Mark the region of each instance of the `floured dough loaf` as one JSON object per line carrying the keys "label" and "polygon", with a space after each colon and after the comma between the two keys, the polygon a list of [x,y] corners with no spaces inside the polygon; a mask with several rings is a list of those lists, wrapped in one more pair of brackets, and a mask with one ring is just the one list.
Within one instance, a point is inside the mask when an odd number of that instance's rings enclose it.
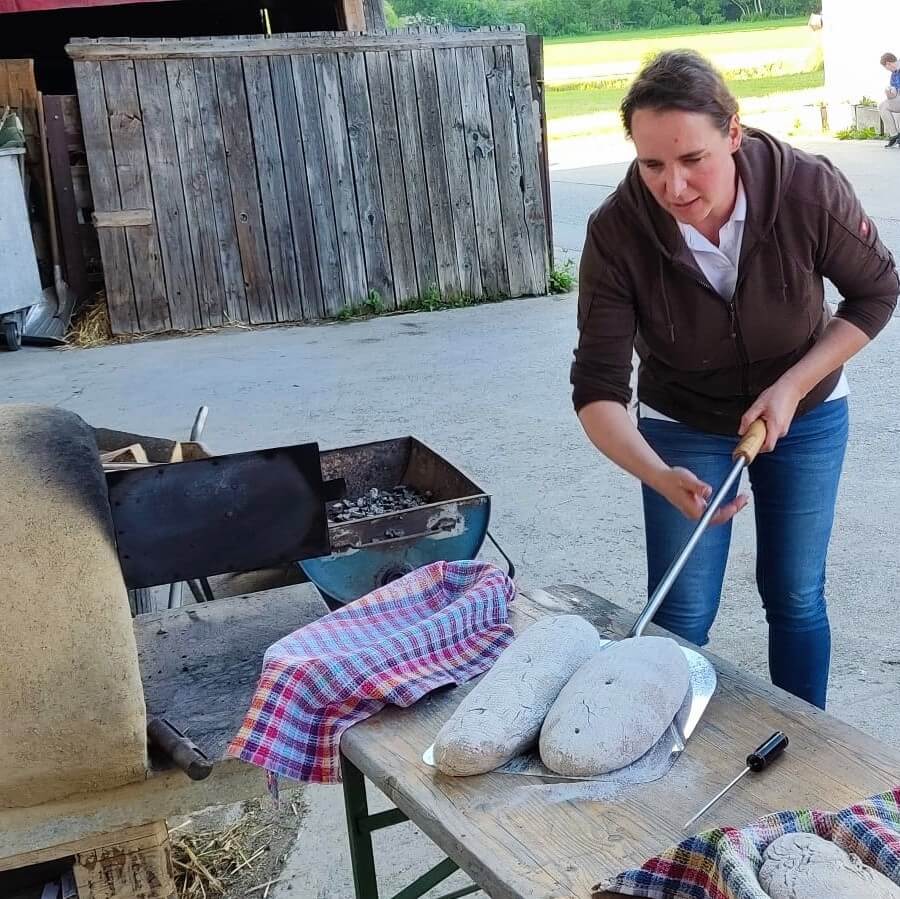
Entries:
{"label": "floured dough loaf", "polygon": [[863,863],[861,859],[829,841],[810,833],[791,833],[778,838],[767,847],[763,855],[763,864],[759,873],[759,883],[772,899],[865,899],[900,899],[900,888],[884,875]]}
{"label": "floured dough loaf", "polygon": [[562,615],[544,618],[527,628],[499,657],[492,668],[463,700],[458,708],[438,733],[434,745],[434,760],[440,771],[451,775],[474,775],[488,772],[504,764],[536,742],[544,717],[568,679],[602,645],[596,627],[577,615]]}
{"label": "floured dough loaf", "polygon": [[540,736],[540,752],[543,763],[554,772],[565,776],[588,777],[619,769],[637,760],[660,739],[685,699],[690,685],[690,675],[687,658],[672,639],[651,636],[623,640],[599,651],[580,668],[561,692],[546,718]]}

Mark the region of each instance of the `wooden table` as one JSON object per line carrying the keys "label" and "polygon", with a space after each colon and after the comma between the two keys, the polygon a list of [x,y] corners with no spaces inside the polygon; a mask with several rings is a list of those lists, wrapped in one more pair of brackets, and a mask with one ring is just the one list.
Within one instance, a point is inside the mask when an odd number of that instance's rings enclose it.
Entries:
{"label": "wooden table", "polygon": [[[698,830],[717,825],[742,825],[767,812],[798,807],[838,808],[900,783],[900,753],[709,653],[719,675],[718,688],[700,724],[670,774],[655,783],[631,787],[611,800],[576,798],[586,787],[578,784],[550,784],[539,779],[494,773],[466,778],[447,777],[422,763],[421,755],[470,686],[436,693],[405,710],[390,708],[347,731],[343,738],[346,801],[357,899],[378,899],[370,831],[409,818],[447,854],[448,860],[398,897],[412,899],[460,867],[494,899],[586,899],[594,884],[640,863],[682,838],[681,825],[743,768],[746,755],[777,729],[786,733],[792,742],[782,758],[762,776],[746,778],[696,825]],[[576,612],[594,623],[602,634],[624,636],[635,616],[586,590],[564,586],[519,595],[513,606],[512,625],[518,631],[543,615]],[[365,804],[364,777],[372,781],[398,808],[370,817]]]}

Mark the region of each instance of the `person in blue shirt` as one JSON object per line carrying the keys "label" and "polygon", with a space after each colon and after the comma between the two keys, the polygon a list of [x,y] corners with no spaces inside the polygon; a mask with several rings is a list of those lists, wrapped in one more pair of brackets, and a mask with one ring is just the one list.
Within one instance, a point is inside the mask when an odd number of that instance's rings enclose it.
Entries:
{"label": "person in blue shirt", "polygon": [[885,147],[893,147],[900,142],[900,131],[895,120],[893,113],[900,113],[900,64],[895,54],[887,52],[881,55],[880,62],[881,66],[891,73],[889,86],[885,91],[886,99],[879,104],[879,109],[886,134],[890,136]]}

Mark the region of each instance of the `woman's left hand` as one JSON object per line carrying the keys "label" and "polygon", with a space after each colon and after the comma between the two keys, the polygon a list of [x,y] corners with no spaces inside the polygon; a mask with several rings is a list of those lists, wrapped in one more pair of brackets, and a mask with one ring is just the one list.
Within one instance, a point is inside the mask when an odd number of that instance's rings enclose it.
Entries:
{"label": "woman's left hand", "polygon": [[742,417],[738,433],[742,436],[754,421],[761,418],[766,423],[767,435],[760,452],[767,453],[774,449],[779,439],[787,434],[802,396],[801,392],[785,379],[781,379],[760,394],[756,401],[750,406]]}

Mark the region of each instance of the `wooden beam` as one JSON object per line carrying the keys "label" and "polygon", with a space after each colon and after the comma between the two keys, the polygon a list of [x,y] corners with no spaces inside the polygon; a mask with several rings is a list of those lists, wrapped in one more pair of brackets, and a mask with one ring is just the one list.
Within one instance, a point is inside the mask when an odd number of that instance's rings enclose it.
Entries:
{"label": "wooden beam", "polygon": [[384,4],[384,0],[363,0],[365,8],[366,26],[366,30],[373,31],[386,29],[387,25]]}
{"label": "wooden beam", "polygon": [[76,854],[73,871],[79,897],[83,899],[112,899],[132,896],[144,899],[177,899],[176,885],[173,878],[173,869],[168,832],[165,821],[157,821],[154,825],[139,829],[144,832],[137,836],[134,830],[123,834],[110,834],[106,844],[87,850],[80,849]]}
{"label": "wooden beam", "polygon": [[[68,842],[52,847],[32,849],[17,856],[0,861],[0,871],[14,870],[43,863],[64,857],[115,849],[124,850],[130,844],[144,847],[150,845],[162,845],[167,839],[165,822],[159,821],[137,827],[120,829],[111,833],[99,834],[92,834],[82,839]],[[110,851],[108,855],[119,854]]]}
{"label": "wooden beam", "polygon": [[43,95],[44,123],[47,140],[53,195],[59,229],[59,236],[67,283],[79,301],[89,296],[90,290],[75,201],[72,167],[65,125],[62,97],[57,95]]}
{"label": "wooden beam", "polygon": [[93,212],[92,219],[94,226],[98,228],[146,226],[153,224],[153,210],[144,208],[142,209],[131,209],[107,212]]}
{"label": "wooden beam", "polygon": [[538,130],[537,143],[539,148],[538,163],[544,212],[544,223],[548,265],[551,270],[554,266],[554,250],[549,163],[548,136],[545,94],[543,37],[539,35],[528,35],[526,41],[532,99],[537,112],[535,125]]}
{"label": "wooden beam", "polygon": [[363,32],[367,30],[365,15],[364,0],[341,0],[339,6],[345,29],[349,31]]}
{"label": "wooden beam", "polygon": [[[202,781],[191,781],[180,769],[152,775],[148,779],[116,789],[27,808],[0,809],[0,871],[18,868],[16,856],[39,847],[48,847],[41,857],[45,860],[67,857],[71,843],[125,828],[183,815],[189,815],[205,807],[229,804],[266,796],[268,792],[264,772],[234,758],[216,764],[213,775]],[[283,779],[280,786],[282,793],[301,786],[295,782]]]}
{"label": "wooden beam", "polygon": [[525,30],[513,30],[506,32],[444,32],[412,34],[400,28],[387,34],[350,34],[339,32],[291,36],[220,38],[204,41],[188,39],[169,41],[146,39],[123,42],[102,40],[94,43],[72,41],[65,49],[72,60],[208,58],[264,55],[268,56],[313,54],[328,51],[350,52],[423,49],[446,47],[525,46]]}

